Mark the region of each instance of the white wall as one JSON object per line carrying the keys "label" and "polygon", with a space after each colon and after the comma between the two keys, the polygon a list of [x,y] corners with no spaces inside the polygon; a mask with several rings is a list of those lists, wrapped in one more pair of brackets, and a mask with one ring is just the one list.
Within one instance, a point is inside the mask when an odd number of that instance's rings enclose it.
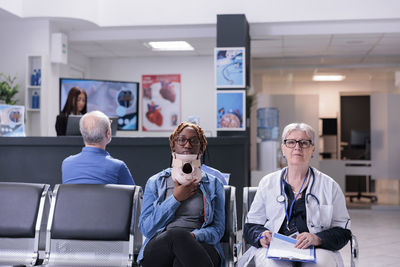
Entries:
{"label": "white wall", "polygon": [[[85,74],[89,73],[90,65],[90,59],[70,49],[68,51],[68,64],[48,63],[48,67],[49,69],[47,79],[46,97],[47,101],[46,105],[42,111],[44,113],[42,124],[42,135],[47,136],[56,136],[55,125],[56,117],[59,113],[59,77],[74,77],[83,78]],[[53,23],[51,23],[48,34],[49,36],[49,48],[48,55],[50,55],[51,48],[51,34],[54,33],[63,32]]]}
{"label": "white wall", "polygon": [[319,95],[319,117],[328,118],[335,118],[339,115],[340,107],[340,94],[349,92],[354,93],[372,93],[376,92],[383,93],[399,93],[400,90],[394,86],[394,73],[393,71],[383,75],[381,72],[376,72],[366,69],[365,72],[360,71],[355,74],[346,74],[346,79],[341,82],[315,82],[311,81],[311,76],[305,77],[300,74],[296,74],[296,70],[293,73],[294,78],[277,78],[275,73],[270,73],[266,72],[262,77],[261,87],[257,87],[255,91],[270,94],[293,94],[297,95],[310,94],[315,94]]}
{"label": "white wall", "polygon": [[[141,83],[141,76],[147,74],[181,74],[182,100],[182,119],[185,120],[190,116],[200,116],[200,125],[206,132],[207,136],[216,136],[216,91],[214,84],[213,57],[202,57],[198,56],[196,57],[177,57],[137,58],[114,58],[92,59],[91,64],[89,78],[128,81],[137,81]],[[131,131],[118,131],[117,136],[169,136],[171,132],[142,132],[141,130],[137,132]],[[139,127],[141,127],[143,112],[139,116]],[[139,108],[142,106],[139,101]]]}
{"label": "white wall", "polygon": [[308,0],[301,1],[283,0],[278,1],[274,0],[222,0],[218,1],[210,0],[196,1],[174,0],[165,1],[153,0],[142,1],[120,0],[87,0],[83,1],[75,0],[38,0],[34,1],[24,0],[15,4],[9,3],[17,0],[0,0],[0,7],[23,17],[35,16],[40,17],[62,17],[88,20],[101,26],[153,25],[176,25],[199,24],[211,24],[216,22],[216,14],[245,14],[250,22],[297,22],[343,20],[388,19],[399,18],[400,1],[394,0],[387,0],[383,2],[379,0],[338,0],[334,1]]}
{"label": "white wall", "polygon": [[1,38],[0,45],[0,72],[12,75],[17,77],[17,81],[20,86],[20,90],[16,97],[18,105],[25,105],[25,84],[27,75],[26,73],[27,55],[32,54],[37,55],[48,54],[49,46],[48,42],[49,38],[48,34],[49,28],[49,23],[46,21],[25,21],[23,22],[18,22],[8,23],[6,22],[0,23],[0,34]]}
{"label": "white wall", "polygon": [[[318,128],[319,116],[318,118],[319,108],[319,98],[317,94],[312,95],[310,94],[272,94],[258,93],[257,96],[255,105],[257,108],[273,107],[279,109],[279,137],[277,141],[280,144],[280,138],[284,127],[289,124],[295,122],[304,122],[308,124],[316,130],[315,142],[316,144],[315,156],[311,160],[311,165],[317,168],[319,167],[319,163],[318,159],[319,151],[318,145],[319,143]],[[257,148],[257,124],[256,111],[251,114],[252,125],[251,123],[251,167],[253,171],[258,168],[256,160],[258,154],[256,150]],[[278,157],[280,158],[281,153],[279,150]]]}
{"label": "white wall", "polygon": [[371,98],[371,154],[373,178],[376,179],[400,179],[400,167],[399,163],[400,151],[400,144],[399,140],[400,132],[399,108],[400,104],[400,94],[374,94]]}
{"label": "white wall", "polygon": [[[315,95],[319,96],[318,109],[316,116],[320,118],[338,118],[340,111],[340,95],[348,93],[360,94],[367,93],[381,93],[385,95],[393,93],[400,93],[400,87],[395,87],[394,82],[394,71],[385,71],[364,69],[352,74],[353,71],[343,70],[346,74],[346,80],[342,82],[312,82],[309,74],[305,75],[303,70],[290,72],[285,70],[288,74],[281,74],[280,71],[267,71],[263,72],[259,71],[252,76],[252,83],[254,90],[257,94],[274,96],[275,95]],[[265,107],[265,103],[256,103],[252,106],[251,124],[251,170],[257,170],[257,139],[256,134],[257,129],[256,110],[260,107]],[[286,113],[292,110],[292,107],[282,105],[279,107],[280,111]],[[377,121],[383,123],[381,120],[387,120],[386,116]],[[314,128],[318,133],[318,125]],[[280,120],[280,126],[282,125]]]}

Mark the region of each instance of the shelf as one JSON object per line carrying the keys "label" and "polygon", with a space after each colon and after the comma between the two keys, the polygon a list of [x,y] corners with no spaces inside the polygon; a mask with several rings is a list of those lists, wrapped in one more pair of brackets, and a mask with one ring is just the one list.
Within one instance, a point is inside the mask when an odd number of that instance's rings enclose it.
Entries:
{"label": "shelf", "polygon": [[40,112],[40,108],[32,109],[34,108],[27,108],[26,111],[29,112]]}
{"label": "shelf", "polygon": [[40,90],[41,88],[41,87],[39,84],[38,86],[34,85],[27,85],[26,87],[29,89],[33,89]]}
{"label": "shelf", "polygon": [[[26,71],[25,96],[26,124],[25,128],[27,136],[41,136],[43,133],[43,117],[43,112],[41,112],[41,97],[44,92],[46,88],[44,79],[45,71],[43,57],[39,55],[27,55],[26,67]],[[34,69],[38,70],[39,68],[41,71],[41,85],[31,85],[31,77]],[[39,97],[39,108],[32,108],[32,96],[37,93]]]}

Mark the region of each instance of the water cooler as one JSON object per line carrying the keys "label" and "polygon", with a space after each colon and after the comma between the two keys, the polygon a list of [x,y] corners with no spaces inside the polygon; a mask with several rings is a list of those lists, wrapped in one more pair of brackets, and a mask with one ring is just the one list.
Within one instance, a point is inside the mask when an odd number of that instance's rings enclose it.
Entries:
{"label": "water cooler", "polygon": [[267,173],[275,171],[279,168],[279,161],[278,156],[280,152],[279,127],[279,112],[277,108],[259,108],[257,111],[257,135],[259,139],[257,144],[258,164],[258,170]]}

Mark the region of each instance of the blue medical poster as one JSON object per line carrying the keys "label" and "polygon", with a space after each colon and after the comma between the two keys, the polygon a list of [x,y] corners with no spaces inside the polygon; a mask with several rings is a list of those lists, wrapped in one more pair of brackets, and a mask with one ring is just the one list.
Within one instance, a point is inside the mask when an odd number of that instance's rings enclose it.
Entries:
{"label": "blue medical poster", "polygon": [[245,130],[245,120],[246,116],[245,111],[245,90],[235,90],[223,91],[219,90],[221,91],[217,91],[217,131],[230,131]]}
{"label": "blue medical poster", "polygon": [[215,48],[215,72],[216,88],[243,88],[246,86],[245,83],[245,47],[239,47],[237,48]]}

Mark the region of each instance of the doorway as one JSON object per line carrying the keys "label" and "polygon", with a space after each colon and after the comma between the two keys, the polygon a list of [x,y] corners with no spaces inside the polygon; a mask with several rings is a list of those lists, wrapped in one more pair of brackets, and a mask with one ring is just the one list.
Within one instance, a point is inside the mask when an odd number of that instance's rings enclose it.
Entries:
{"label": "doorway", "polygon": [[371,133],[370,124],[370,95],[341,95],[340,100],[340,131],[341,135],[340,150],[341,160],[371,160],[370,141],[370,131]]}
{"label": "doorway", "polygon": [[369,199],[373,202],[378,201],[375,196],[367,193],[374,192],[375,185],[369,172],[371,167],[370,158],[371,160],[371,127],[370,104],[370,95],[340,95],[340,157],[342,160],[346,160],[345,168],[354,168],[362,173],[357,174],[353,172],[357,170],[352,171],[354,175],[346,175],[345,177],[346,185],[345,186],[346,196],[350,197],[350,201],[352,202],[354,198],[360,199],[361,197]]}

